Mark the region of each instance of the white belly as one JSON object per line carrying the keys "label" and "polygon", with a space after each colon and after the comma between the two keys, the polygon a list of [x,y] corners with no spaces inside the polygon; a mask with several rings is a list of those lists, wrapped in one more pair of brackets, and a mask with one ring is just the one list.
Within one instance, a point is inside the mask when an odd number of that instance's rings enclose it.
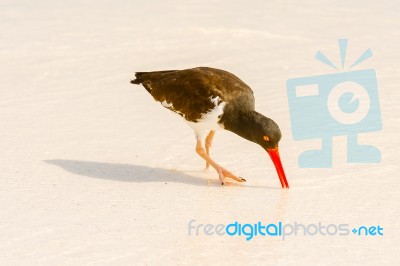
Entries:
{"label": "white belly", "polygon": [[[226,104],[225,102],[221,102],[220,104],[215,106],[213,109],[206,113],[196,122],[194,122],[186,121],[190,127],[194,130],[197,138],[203,140],[210,130],[219,130],[224,128],[223,125],[219,124],[218,123],[223,113],[223,110]],[[219,101],[215,98],[211,100],[216,103]]]}

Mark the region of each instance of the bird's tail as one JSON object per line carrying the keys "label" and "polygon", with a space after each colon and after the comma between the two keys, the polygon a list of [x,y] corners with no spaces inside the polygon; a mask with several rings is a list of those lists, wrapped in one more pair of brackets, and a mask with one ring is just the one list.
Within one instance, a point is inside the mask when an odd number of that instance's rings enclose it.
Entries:
{"label": "bird's tail", "polygon": [[130,81],[130,83],[135,84],[140,84],[146,80],[148,79],[152,79],[157,78],[163,75],[163,74],[178,71],[176,70],[168,70],[166,71],[162,71],[144,72],[136,72],[135,75],[136,78],[135,79]]}
{"label": "bird's tail", "polygon": [[145,73],[150,73],[148,72],[136,72],[135,75],[136,78],[135,79],[130,81],[130,83],[135,84],[141,84],[143,81],[142,75],[147,74]]}

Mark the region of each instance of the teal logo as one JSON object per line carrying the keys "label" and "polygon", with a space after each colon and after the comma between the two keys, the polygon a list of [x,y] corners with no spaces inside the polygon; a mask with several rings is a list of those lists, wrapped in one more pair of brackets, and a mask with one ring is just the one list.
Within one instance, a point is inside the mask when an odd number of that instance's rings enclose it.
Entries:
{"label": "teal logo", "polygon": [[379,163],[381,159],[380,149],[371,145],[363,145],[358,143],[357,134],[378,131],[382,129],[382,123],[376,74],[375,69],[353,70],[353,68],[372,56],[372,51],[368,49],[353,63],[347,68],[346,56],[348,40],[341,38],[338,42],[341,59],[341,69],[332,63],[322,52],[318,51],[315,58],[338,72],[331,74],[295,78],[287,80],[286,84],[293,138],[297,141],[315,139],[321,139],[321,148],[302,151],[298,159],[300,168],[332,168],[332,137],[337,136],[347,136],[347,163]]}

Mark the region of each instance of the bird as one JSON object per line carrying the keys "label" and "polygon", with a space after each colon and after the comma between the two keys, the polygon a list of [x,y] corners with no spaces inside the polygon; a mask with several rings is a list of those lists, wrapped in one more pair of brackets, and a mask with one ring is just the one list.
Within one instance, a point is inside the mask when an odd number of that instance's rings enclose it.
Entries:
{"label": "bird", "polygon": [[265,116],[255,110],[255,98],[252,89],[234,74],[224,70],[208,67],[197,67],[188,69],[141,72],[135,72],[135,79],[131,80],[132,84],[142,85],[153,98],[165,108],[180,115],[194,131],[196,138],[196,153],[206,161],[206,168],[212,167],[217,171],[221,185],[225,185],[225,178],[229,178],[239,182],[247,182],[244,178],[235,175],[213,160],[210,155],[210,149],[216,130],[228,130],[243,138],[259,145],[268,153],[276,169],[282,188],[290,188],[280,158],[278,144],[282,136],[280,128],[272,119]]}

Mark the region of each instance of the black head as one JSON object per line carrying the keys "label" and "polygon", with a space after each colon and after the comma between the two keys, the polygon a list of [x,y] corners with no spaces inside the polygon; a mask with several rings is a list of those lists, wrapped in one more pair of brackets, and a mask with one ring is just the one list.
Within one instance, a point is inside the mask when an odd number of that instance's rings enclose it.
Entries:
{"label": "black head", "polygon": [[281,132],[277,124],[271,119],[257,112],[253,111],[248,113],[242,113],[240,119],[237,120],[240,126],[236,127],[234,131],[237,134],[249,140],[258,144],[266,150],[271,149],[278,147],[278,144],[282,137]]}
{"label": "black head", "polygon": [[261,115],[256,121],[254,130],[252,136],[253,134],[253,142],[257,143],[258,144],[266,150],[271,149],[278,147],[278,144],[282,137],[281,132],[277,124],[271,119]]}
{"label": "black head", "polygon": [[278,144],[282,137],[281,132],[277,124],[272,120],[255,111],[249,111],[247,112],[241,112],[237,115],[226,115],[221,121],[226,129],[231,131],[248,140],[259,144],[269,155],[275,166],[282,186],[282,188],[289,188],[279,154]]}
{"label": "black head", "polygon": [[271,119],[255,111],[251,111],[247,112],[240,112],[237,116],[227,117],[222,121],[224,125],[225,129],[229,130],[248,140],[258,144],[266,150],[269,149],[273,149],[277,147],[279,142],[281,139],[281,132],[277,124]]}

